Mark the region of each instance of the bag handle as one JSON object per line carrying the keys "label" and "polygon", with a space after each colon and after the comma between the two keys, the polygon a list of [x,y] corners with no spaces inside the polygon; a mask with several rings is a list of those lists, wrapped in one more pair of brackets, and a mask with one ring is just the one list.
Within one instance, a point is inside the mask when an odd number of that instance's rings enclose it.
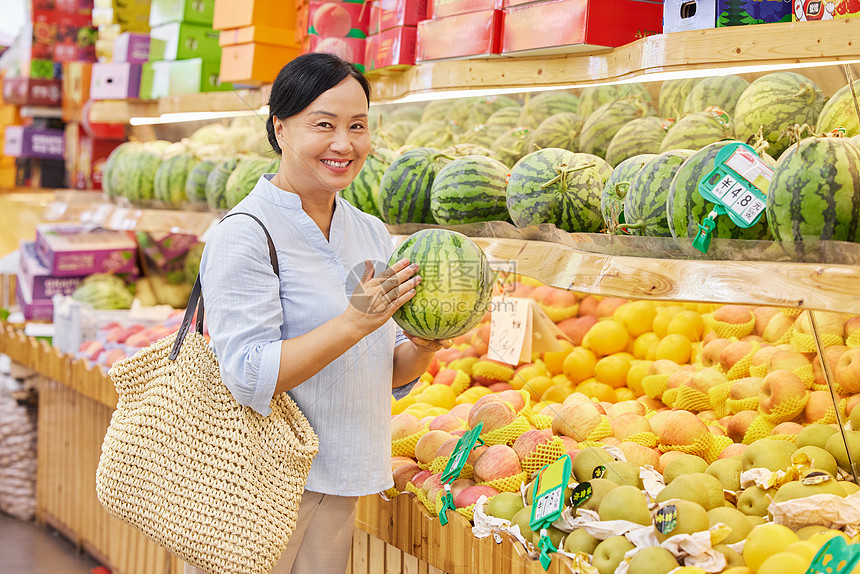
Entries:
{"label": "bag handle", "polygon": [[[182,323],[178,332],[171,352],[168,358],[175,361],[178,356],[180,349],[190,327],[196,311],[197,317],[195,324],[196,332],[203,334],[204,302],[202,295],[202,285],[199,272],[188,300]],[[275,275],[279,277],[279,264],[275,246],[269,232],[259,218],[247,212],[236,212],[226,216],[220,221],[236,215],[247,215],[256,221],[262,228],[266,236],[270,258]]]}

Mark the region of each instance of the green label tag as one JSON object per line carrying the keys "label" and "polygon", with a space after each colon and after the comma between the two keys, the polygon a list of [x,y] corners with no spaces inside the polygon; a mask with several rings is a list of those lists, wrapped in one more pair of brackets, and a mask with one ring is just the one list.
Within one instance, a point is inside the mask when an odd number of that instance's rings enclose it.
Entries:
{"label": "green label tag", "polygon": [[598,479],[603,478],[604,475],[606,471],[606,467],[602,465],[598,466],[593,469],[592,479]]}
{"label": "green label tag", "polygon": [[584,482],[579,484],[575,487],[571,496],[571,506],[576,507],[591,498],[593,492],[593,488],[589,482]]}
{"label": "green label tag", "polygon": [[665,535],[674,530],[677,525],[677,509],[675,505],[667,505],[658,511],[655,520],[655,525],[658,532]]}
{"label": "green label tag", "polygon": [[836,536],[825,543],[813,559],[810,566],[805,574],[851,574],[860,560],[860,544],[847,544],[842,536]]}
{"label": "green label tag", "polygon": [[443,484],[459,477],[463,467],[467,461],[468,457],[478,440],[483,428],[483,424],[481,421],[477,426],[462,436],[458,442],[440,478]]}
{"label": "green label tag", "polygon": [[529,526],[536,532],[549,525],[560,517],[563,506],[563,496],[570,476],[571,460],[569,455],[563,455],[556,461],[543,467],[538,477],[534,482],[532,512]]}

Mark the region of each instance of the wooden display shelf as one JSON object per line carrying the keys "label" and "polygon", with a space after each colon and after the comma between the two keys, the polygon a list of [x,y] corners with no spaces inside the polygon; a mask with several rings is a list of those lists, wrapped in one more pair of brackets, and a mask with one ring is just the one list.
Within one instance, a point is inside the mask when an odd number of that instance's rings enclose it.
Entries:
{"label": "wooden display shelf", "polygon": [[98,100],[92,102],[89,112],[89,122],[94,123],[108,123],[119,124],[128,123],[132,117],[156,117],[162,114],[168,114],[198,112],[243,112],[251,110],[257,110],[268,102],[269,87],[265,86],[259,89],[246,89],[231,91],[168,96],[155,100]]}

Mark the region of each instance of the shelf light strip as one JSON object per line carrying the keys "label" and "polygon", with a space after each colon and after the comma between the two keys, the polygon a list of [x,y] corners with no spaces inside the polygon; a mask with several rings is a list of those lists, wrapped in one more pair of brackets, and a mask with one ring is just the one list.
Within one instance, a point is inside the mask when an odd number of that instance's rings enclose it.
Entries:
{"label": "shelf light strip", "polygon": [[130,118],[129,123],[133,126],[154,125],[186,122],[195,121],[204,121],[238,117],[255,116],[261,117],[265,119],[268,115],[269,110],[268,106],[264,106],[257,110],[250,109],[246,110],[211,112],[189,112],[167,113],[156,116],[150,116],[134,117]]}

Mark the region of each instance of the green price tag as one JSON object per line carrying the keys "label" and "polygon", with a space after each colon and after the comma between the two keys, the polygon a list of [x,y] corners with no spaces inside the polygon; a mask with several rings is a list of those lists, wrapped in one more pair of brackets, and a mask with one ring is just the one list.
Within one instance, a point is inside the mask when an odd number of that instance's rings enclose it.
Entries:
{"label": "green price tag", "polygon": [[827,541],[815,556],[806,574],[850,574],[860,561],[860,544],[847,544],[842,536],[837,536]]}
{"label": "green price tag", "polygon": [[655,519],[655,525],[658,532],[665,535],[671,533],[676,527],[678,518],[676,505],[667,505],[659,510]]}
{"label": "green price tag", "polygon": [[699,226],[699,231],[693,241],[693,246],[703,252],[708,252],[712,233],[716,225],[716,218],[720,215],[727,215],[732,222],[740,227],[747,228],[758,222],[766,207],[766,194],[773,175],[773,169],[761,160],[752,147],[740,142],[726,145],[716,156],[714,169],[700,180],[697,189],[705,200],[714,204],[714,208]]}
{"label": "green price tag", "polygon": [[593,488],[589,482],[584,482],[579,484],[575,487],[571,496],[571,506],[576,507],[590,499],[593,493]]}
{"label": "green price tag", "polygon": [[483,444],[483,442],[479,437],[483,428],[483,422],[479,422],[477,426],[462,436],[459,440],[440,478],[445,488],[445,492],[442,499],[442,507],[439,513],[439,520],[442,525],[448,524],[447,511],[455,509],[453,497],[448,486],[449,482],[459,477],[470,453],[477,443]]}
{"label": "green price tag", "polygon": [[546,532],[546,528],[561,516],[564,495],[571,472],[571,458],[566,453],[554,462],[543,467],[534,483],[532,500],[534,501],[530,520],[530,527],[533,532],[539,532],[540,536],[538,546],[540,550],[540,562],[546,571],[551,563],[550,553],[557,552]]}
{"label": "green price tag", "polygon": [[606,471],[606,467],[602,465],[598,466],[593,469],[592,479],[599,479],[604,477]]}

